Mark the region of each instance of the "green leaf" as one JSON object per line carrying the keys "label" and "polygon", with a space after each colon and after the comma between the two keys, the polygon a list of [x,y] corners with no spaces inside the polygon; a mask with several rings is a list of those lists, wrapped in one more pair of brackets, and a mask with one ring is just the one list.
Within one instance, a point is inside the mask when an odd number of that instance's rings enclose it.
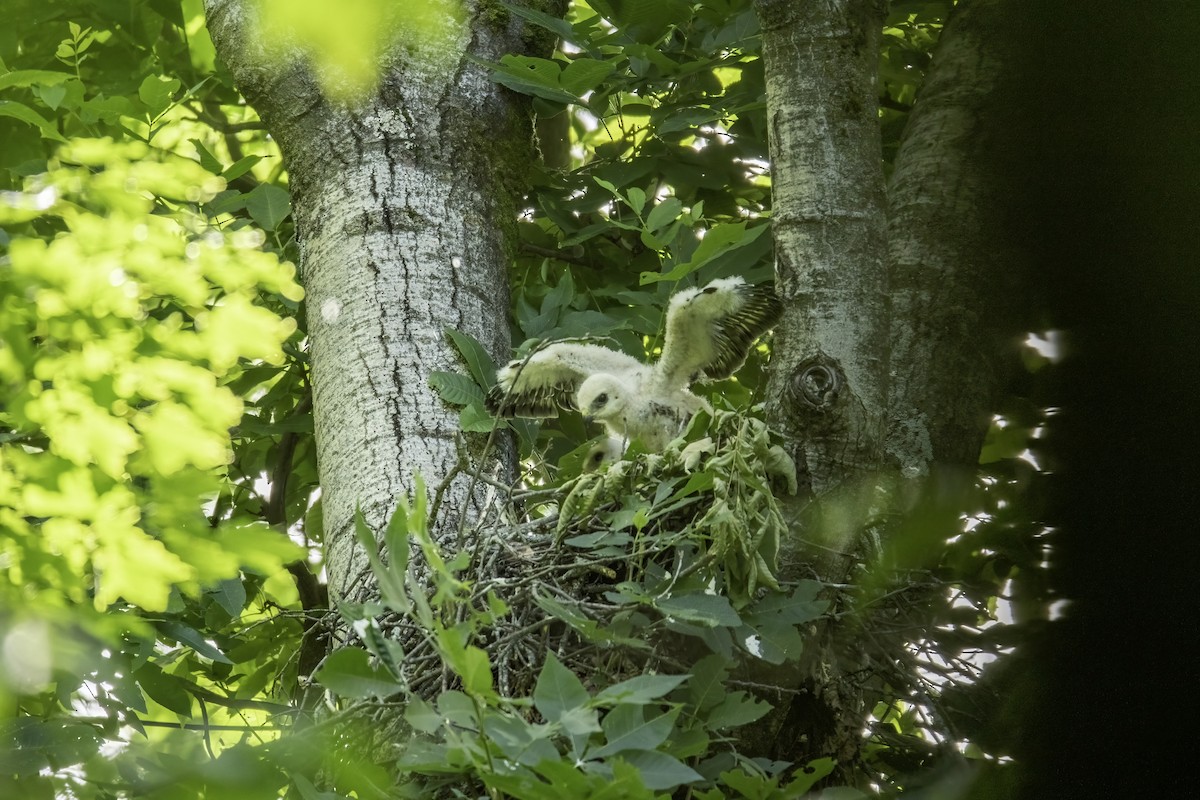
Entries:
{"label": "green leaf", "polygon": [[220,161],[208,148],[200,139],[193,138],[188,140],[196,150],[201,166],[213,174],[219,175],[223,172],[223,167]]}
{"label": "green leaf", "polygon": [[693,132],[699,126],[719,120],[721,116],[709,108],[683,108],[673,112],[663,121],[656,125],[656,130],[661,134],[683,131]]}
{"label": "green leaf", "polygon": [[473,379],[461,374],[442,371],[432,371],[429,376],[428,381],[430,385],[444,401],[453,405],[464,406],[474,403],[482,404],[484,397],[484,393]]}
{"label": "green leaf", "polygon": [[587,739],[590,734],[600,732],[599,715],[597,709],[585,707],[575,707],[564,712],[557,721],[564,731],[571,735],[574,741],[574,751],[578,752],[581,746]]}
{"label": "green leaf", "polygon": [[397,693],[402,688],[385,670],[370,666],[368,653],[360,648],[346,647],[336,651],[326,659],[322,665],[314,674],[314,679],[336,694],[352,699],[381,698]]}
{"label": "green leaf", "polygon": [[547,653],[546,659],[535,686],[533,698],[535,707],[548,722],[559,722],[568,711],[582,707],[591,699],[579,678],[559,661],[553,653]]}
{"label": "green leaf", "polygon": [[175,713],[190,717],[192,705],[192,694],[186,689],[189,683],[175,676],[165,673],[155,663],[147,663],[132,673],[134,679],[149,698]]}
{"label": "green leaf", "polygon": [[102,544],[93,552],[93,563],[102,576],[96,596],[96,603],[107,606],[121,597],[150,611],[166,611],[172,585],[191,578],[195,569],[177,554],[167,549],[162,542],[150,536],[140,529],[121,524],[115,520],[105,520],[103,524],[97,523],[95,527],[103,531]]}
{"label": "green leaf", "polygon": [[654,65],[664,75],[676,75],[682,71],[681,64],[657,48],[639,43],[628,44],[624,49],[625,54],[631,58],[641,59]]}
{"label": "green leaf", "polygon": [[227,181],[232,181],[248,172],[258,163],[262,160],[262,156],[253,155],[244,157],[240,159],[226,169],[220,172],[221,176]]}
{"label": "green leaf", "polygon": [[705,722],[712,729],[719,729],[739,726],[758,720],[772,709],[772,704],[753,697],[742,691],[736,691],[725,696],[723,700],[709,711]]}
{"label": "green leaf", "polygon": [[[408,608],[407,595],[404,584],[404,572],[397,573],[385,566],[379,554],[379,544],[370,530],[360,509],[356,507],[354,519],[356,537],[367,556],[373,572],[379,584],[383,598],[393,609],[403,610]],[[397,513],[402,513],[398,506]]]}
{"label": "green leaf", "polygon": [[562,88],[580,98],[587,92],[593,89],[615,71],[615,65],[607,61],[601,61],[581,57],[571,61],[557,78]]}
{"label": "green leaf", "polygon": [[552,32],[559,38],[569,42],[578,43],[578,39],[575,35],[574,30],[570,23],[560,17],[552,16],[543,12],[520,5],[502,1],[503,6],[511,13],[546,29]]}
{"label": "green leaf", "polygon": [[598,185],[606,190],[611,194],[617,198],[624,199],[624,195],[616,185],[612,182],[595,175],[593,175],[592,180]]}
{"label": "green leaf", "polygon": [[157,117],[172,104],[172,95],[179,89],[181,84],[179,80],[174,78],[167,78],[156,75],[149,75],[141,83],[138,90],[138,96],[147,107],[150,112],[151,117]]}
{"label": "green leaf", "polygon": [[563,315],[558,325],[546,334],[549,338],[574,338],[591,335],[607,335],[626,326],[609,315],[592,310],[569,311]]}
{"label": "green leaf", "polygon": [[481,403],[475,402],[463,408],[459,416],[459,424],[462,431],[470,433],[485,433],[491,431],[500,423],[484,409]]}
{"label": "green leaf", "polygon": [[[738,769],[721,772],[719,777],[722,785],[736,791],[740,797],[752,798],[783,797],[778,791],[778,779],[758,772],[748,773],[743,767]],[[788,799],[799,795],[787,794]]]}
{"label": "green leaf", "polygon": [[631,209],[641,218],[647,199],[644,190],[637,187],[631,187],[627,190],[626,197],[627,201]]}
{"label": "green leaf", "polygon": [[[809,622],[821,616],[829,608],[829,600],[813,599],[809,586],[802,586],[794,591],[791,596],[780,594],[770,594],[754,605],[751,617],[764,619],[771,617],[793,625],[797,625]],[[817,582],[809,582],[816,584],[818,591],[821,587]]]}
{"label": "green leaf", "polygon": [[761,224],[747,230],[747,222],[717,224],[709,230],[692,256],[692,263],[698,268],[722,253],[748,245],[769,230],[769,225]]}
{"label": "green leaf", "polygon": [[689,678],[691,675],[640,675],[606,687],[595,696],[595,704],[611,702],[626,704],[648,703],[665,695]]}
{"label": "green leaf", "polygon": [[657,231],[674,221],[682,214],[683,204],[678,198],[671,196],[665,198],[655,206],[646,219],[646,228],[651,231]]}
{"label": "green leaf", "polygon": [[302,800],[347,800],[346,796],[332,792],[319,791],[310,780],[306,778],[303,774],[295,773],[291,773],[290,778],[299,793]]}
{"label": "green leaf", "polygon": [[444,744],[428,742],[421,739],[415,739],[405,743],[401,756],[393,763],[400,774],[414,772],[420,774],[457,774],[464,771],[462,767],[453,763],[449,755],[450,749]]}
{"label": "green leaf", "polygon": [[500,748],[505,757],[517,763],[530,767],[535,767],[546,760],[557,760],[561,757],[558,751],[549,739],[553,732],[553,726],[548,725],[532,724],[515,714],[488,713],[484,720],[483,731],[488,740]]}
{"label": "green leaf", "polygon": [[57,110],[65,97],[67,93],[67,87],[61,84],[50,86],[37,86],[34,93],[52,110]]}
{"label": "green leaf", "polygon": [[557,321],[564,311],[569,308],[571,303],[575,300],[576,292],[573,278],[570,271],[565,271],[554,287],[543,297],[539,310],[540,316]]}
{"label": "green leaf", "polygon": [[731,251],[749,245],[767,231],[769,226],[759,225],[747,231],[745,222],[719,224],[710,229],[704,237],[689,261],[680,264],[666,273],[642,272],[639,280],[642,285],[665,280],[677,281],[699,269],[710,261]]}
{"label": "green leaf", "polygon": [[409,532],[410,528],[409,509],[406,502],[402,500],[397,506],[384,532],[384,543],[387,549],[388,563],[386,568],[389,575],[387,599],[394,609],[408,609],[409,605],[405,587],[405,582],[410,556]]}
{"label": "green leaf", "polygon": [[580,99],[560,86],[561,63],[555,60],[508,54],[503,56],[500,63],[480,62],[493,70],[491,77],[493,81],[521,93],[568,105],[578,103]]}
{"label": "green leaf", "polygon": [[199,632],[192,628],[177,622],[163,622],[158,626],[162,633],[191,648],[197,653],[216,662],[232,665],[232,661],[213,644],[207,641]]}
{"label": "green leaf", "polygon": [[478,716],[476,706],[473,700],[461,691],[453,690],[441,692],[436,701],[438,713],[451,725],[468,730],[474,730],[478,723]]}
{"label": "green leaf", "polygon": [[38,128],[42,137],[65,143],[67,141],[57,130],[54,125],[35,111],[24,104],[11,101],[0,101],[0,118],[5,116],[25,122]]}
{"label": "green leaf", "polygon": [[274,231],[291,212],[289,192],[272,184],[261,184],[246,194],[246,207],[255,223],[265,230]]}
{"label": "green leaf", "polygon": [[743,647],[753,655],[769,663],[778,664],[790,659],[795,660],[802,654],[804,646],[803,639],[795,626],[788,623],[769,619],[764,622],[753,620],[743,631],[754,631],[743,636],[740,641]]}
{"label": "green leaf", "polygon": [[472,377],[478,386],[489,388],[495,384],[496,366],[486,349],[481,343],[470,335],[449,327],[443,331],[451,340],[457,350],[464,360]]}
{"label": "green leaf", "polygon": [[461,669],[460,673],[465,691],[478,696],[487,696],[493,694],[493,681],[490,660],[486,651],[474,646],[466,646],[461,661]]}
{"label": "green leaf", "polygon": [[644,44],[651,44],[661,39],[671,27],[683,25],[691,19],[691,6],[682,0],[655,0],[655,2],[622,2],[622,0],[597,0],[592,6],[596,11],[615,23],[620,31]]}
{"label": "green leaf", "polygon": [[436,732],[441,726],[441,719],[431,705],[420,697],[413,696],[409,699],[405,707],[404,718],[413,729],[420,732],[431,734]]}
{"label": "green leaf", "polygon": [[666,741],[674,726],[675,720],[679,713],[679,707],[655,715],[649,720],[645,720],[645,706],[636,704],[622,704],[615,707],[606,714],[601,723],[607,742],[601,747],[588,751],[587,756],[591,758],[603,758],[623,751],[636,750],[653,750]]}
{"label": "green leaf", "polygon": [[552,617],[566,623],[588,641],[606,645],[618,645],[638,650],[648,650],[650,646],[645,640],[622,635],[608,626],[602,627],[581,612],[555,599],[541,595],[535,588],[533,601],[544,611]]}
{"label": "green leaf", "polygon": [[16,87],[30,87],[36,85],[47,85],[51,86],[59,85],[76,77],[71,73],[46,70],[16,70],[0,75],[0,90]]}
{"label": "green leaf", "polygon": [[734,627],[741,625],[741,620],[728,599],[721,595],[698,593],[667,597],[656,601],[655,606],[666,616],[711,627],[721,626]]}
{"label": "green leaf", "polygon": [[580,99],[563,90],[550,88],[521,76],[517,76],[501,72],[495,72],[491,75],[493,81],[517,92],[564,105],[571,105],[579,103]]}
{"label": "green leaf", "polygon": [[559,244],[560,248],[567,248],[576,245],[612,230],[613,224],[609,221],[589,224],[578,230],[573,234],[563,239]]}
{"label": "green leaf", "polygon": [[831,757],[822,757],[808,762],[804,768],[795,770],[795,778],[785,786],[788,796],[797,797],[807,792],[818,782],[832,773],[836,765],[835,760]]}
{"label": "green leaf", "polygon": [[621,754],[622,759],[638,770],[645,786],[654,791],[670,789],[680,785],[705,780],[701,775],[672,756],[658,751],[633,751]]}
{"label": "green leaf", "polygon": [[245,606],[247,596],[244,584],[240,578],[231,578],[219,582],[215,588],[210,590],[206,593],[222,608],[228,613],[231,618],[237,618]]}
{"label": "green leaf", "polygon": [[38,773],[57,771],[64,764],[77,764],[95,756],[103,740],[95,727],[55,718],[43,719],[26,716],[15,716],[0,721],[0,741],[5,741],[5,748],[0,753],[0,764],[5,776],[0,786],[15,788],[17,792],[13,797],[51,800],[57,796],[46,785],[46,791],[37,793],[20,791],[27,786],[33,789]]}
{"label": "green leaf", "polygon": [[716,654],[711,654],[700,659],[692,668],[693,676],[686,686],[688,701],[699,711],[705,711],[720,703],[726,693],[724,685],[730,663],[728,659]]}

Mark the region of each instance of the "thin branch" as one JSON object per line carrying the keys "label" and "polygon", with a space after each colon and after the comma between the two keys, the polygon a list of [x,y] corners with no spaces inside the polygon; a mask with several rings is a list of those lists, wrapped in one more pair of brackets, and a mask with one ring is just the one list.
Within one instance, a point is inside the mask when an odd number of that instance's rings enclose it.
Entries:
{"label": "thin branch", "polygon": [[602,269],[601,265],[586,257],[574,255],[564,250],[548,248],[523,242],[518,247],[523,252],[548,258],[597,270]]}

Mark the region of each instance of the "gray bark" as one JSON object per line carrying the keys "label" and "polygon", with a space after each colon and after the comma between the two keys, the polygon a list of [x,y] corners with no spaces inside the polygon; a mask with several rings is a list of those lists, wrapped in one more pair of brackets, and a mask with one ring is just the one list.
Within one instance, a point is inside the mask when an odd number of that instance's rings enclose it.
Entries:
{"label": "gray bark", "polygon": [[[353,511],[360,506],[369,525],[381,531],[401,495],[412,492],[414,474],[422,474],[431,491],[456,465],[457,410],[446,406],[426,383],[431,370],[465,371],[443,331],[450,326],[476,337],[499,359],[508,354],[506,268],[515,228],[517,181],[531,155],[527,114],[467,56],[492,60],[522,49],[521,29],[505,15],[486,14],[477,3],[466,3],[468,22],[440,40],[392,54],[376,94],[352,108],[323,98],[305,61],[270,62],[253,34],[253,5],[243,0],[206,0],[209,28],[221,56],[279,144],[286,161],[299,240],[312,361],[311,372],[329,580],[332,598],[373,599],[378,596],[353,532]],[[465,476],[449,485],[434,533],[439,538],[451,537],[471,516]]]}
{"label": "gray bark", "polygon": [[1002,4],[997,0],[969,0],[958,4],[940,40],[933,63],[906,128],[889,187],[892,320],[892,390],[889,398],[887,452],[905,478],[916,479],[934,472],[974,472],[990,413],[1008,376],[1004,362],[1015,362],[1013,355],[1022,320],[1015,303],[1023,300],[1018,289],[1027,257],[1011,236],[1012,226],[997,210],[1012,206],[1008,176],[1021,170],[1005,168],[1013,127],[995,113],[1005,86],[1005,54],[998,49],[1007,38],[997,29]]}
{"label": "gray bark", "polygon": [[[769,418],[784,433],[802,476],[800,496],[791,501],[793,540],[781,546],[782,570],[793,575],[803,567],[832,582],[842,582],[853,563],[848,556],[879,507],[879,482],[886,425],[888,337],[886,210],[877,106],[876,73],[884,6],[872,0],[800,3],[760,0],[757,5],[762,25],[772,170],[777,282],[787,310],[776,328],[767,398]],[[776,710],[743,733],[750,753],[800,762],[828,754],[839,762],[839,778],[848,781],[860,747],[865,704],[857,681],[848,677],[863,668],[858,648],[845,648],[837,626],[827,625],[816,632],[800,667],[755,673],[755,680],[784,688],[772,701]]]}
{"label": "gray bark", "polygon": [[802,546],[811,554],[814,549],[834,560],[850,546],[872,502],[874,476],[882,463],[887,387],[888,321],[886,274],[885,201],[877,107],[876,68],[884,8],[873,0],[802,3],[762,0],[757,5],[762,24],[772,170],[773,216],[778,287],[787,309],[776,328],[771,377],[767,390],[769,416],[792,441],[792,454],[807,484],[801,494],[806,506]]}
{"label": "gray bark", "polygon": [[[767,409],[788,438],[809,484],[798,499],[790,561],[807,565],[820,579],[842,584],[870,544],[889,553],[908,513],[934,549],[941,544],[935,518],[954,524],[976,467],[988,417],[1006,380],[1005,361],[1021,325],[1015,309],[1021,249],[1003,236],[1006,222],[994,212],[1015,188],[1007,184],[1002,134],[1011,127],[993,115],[1006,58],[989,32],[996,23],[999,0],[963,0],[955,10],[907,128],[886,199],[883,190],[875,80],[882,7],[872,0],[796,3],[759,0],[768,91],[778,283],[788,309],[775,335]],[[814,632],[799,671],[755,677],[798,692],[773,698],[777,709],[750,732],[752,752],[798,761],[828,755],[838,759],[838,780],[852,782],[867,712],[864,685],[887,673],[887,660],[903,656],[903,640],[872,630],[871,618],[851,614]]]}

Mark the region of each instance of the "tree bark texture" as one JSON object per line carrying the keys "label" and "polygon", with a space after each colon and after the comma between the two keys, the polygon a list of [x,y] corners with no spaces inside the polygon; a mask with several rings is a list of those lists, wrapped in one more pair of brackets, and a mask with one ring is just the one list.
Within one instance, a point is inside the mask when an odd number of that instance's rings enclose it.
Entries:
{"label": "tree bark texture", "polygon": [[[877,112],[877,55],[884,8],[873,0],[794,3],[758,0],[768,92],[778,283],[788,309],[776,330],[767,409],[788,440],[807,483],[796,503],[792,548],[780,555],[810,567],[821,580],[853,583],[867,540],[885,551],[920,497],[919,528],[936,517],[953,526],[975,471],[990,412],[994,412],[1022,322],[1017,311],[1021,248],[1003,234],[1012,229],[995,209],[1012,207],[1006,165],[1017,158],[999,139],[1009,126],[995,116],[1006,57],[989,33],[999,13],[999,0],[962,0],[955,10],[911,116],[885,198]],[[755,753],[794,761],[832,755],[838,762],[838,780],[852,782],[870,702],[864,690],[875,672],[872,660],[903,654],[903,641],[871,633],[871,619],[848,615],[815,631],[798,673],[755,677],[794,692],[771,698],[777,709],[750,732]]]}
{"label": "tree bark texture", "polygon": [[[757,7],[762,25],[771,157],[777,282],[786,310],[775,330],[771,376],[767,389],[769,416],[785,435],[802,479],[800,495],[791,502],[793,541],[781,545],[781,570],[794,576],[802,564],[825,580],[842,583],[853,562],[846,556],[878,506],[877,480],[883,464],[888,382],[888,338],[886,210],[877,106],[877,64],[884,9],[876,0],[845,0],[801,3],[759,0]],[[843,769],[853,768],[860,745],[865,705],[857,682],[846,677],[864,667],[828,625],[816,632],[801,667],[755,675],[754,680],[783,688],[772,700],[776,710],[745,732],[749,753],[804,763],[807,759],[832,755]]]}
{"label": "tree bark texture", "polygon": [[[301,253],[301,273],[305,289],[328,574],[332,597],[362,600],[377,598],[364,555],[355,542],[353,517],[357,505],[374,531],[382,530],[401,495],[411,492],[418,472],[432,490],[457,464],[457,411],[443,403],[426,382],[432,370],[466,371],[443,331],[449,326],[476,337],[500,360],[508,353],[506,270],[515,233],[516,201],[532,150],[527,112],[470,57],[492,60],[524,48],[520,24],[483,3],[464,3],[468,21],[441,40],[393,54],[375,96],[351,108],[323,98],[303,58],[282,63],[267,59],[254,31],[254,6],[245,0],[206,0],[212,38],[244,95],[261,115],[285,156]],[[472,522],[467,478],[461,475],[446,492],[434,535],[445,539]]]}
{"label": "tree bark texture", "polygon": [[769,415],[788,437],[802,480],[801,502],[806,505],[805,544],[833,558],[848,546],[862,521],[857,511],[871,506],[873,476],[882,464],[887,388],[888,323],[886,273],[885,202],[877,108],[876,68],[884,7],[874,0],[799,3],[762,0],[757,5],[762,27],[772,168],[773,216],[778,287],[787,309],[776,327],[771,378],[767,390]]}
{"label": "tree bark texture", "polygon": [[1012,125],[1002,118],[1007,70],[1000,25],[1003,5],[999,0],[965,0],[956,6],[940,39],[933,62],[906,127],[889,186],[889,228],[891,304],[891,387],[888,409],[887,454],[906,479],[948,471],[973,473],[988,424],[988,417],[1011,374],[1005,365],[1018,363],[1013,356],[1019,334],[1035,322],[1016,305],[1035,306],[1018,291],[1028,256],[1012,235],[1013,225],[998,209],[1021,207],[1013,195],[1021,189],[1006,176],[1020,174],[1021,155],[1011,151]]}

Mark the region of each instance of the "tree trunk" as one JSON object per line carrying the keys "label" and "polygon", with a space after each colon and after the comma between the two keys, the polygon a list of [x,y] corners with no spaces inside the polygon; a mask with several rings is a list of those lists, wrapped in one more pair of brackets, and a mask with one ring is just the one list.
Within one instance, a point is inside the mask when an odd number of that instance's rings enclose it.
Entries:
{"label": "tree trunk", "polygon": [[[877,56],[884,9],[872,0],[798,4],[759,0],[768,91],[778,283],[788,309],[776,330],[767,406],[808,480],[794,504],[792,549],[783,556],[829,583],[863,583],[863,564],[891,565],[913,528],[920,528],[927,553],[937,553],[961,513],[1006,370],[1019,324],[1013,310],[1021,258],[996,210],[1009,192],[999,134],[1007,126],[984,113],[994,108],[1004,59],[986,33],[999,12],[996,0],[963,0],[955,10],[907,128],[885,200],[877,112]],[[890,682],[886,663],[904,657],[904,639],[876,631],[871,618],[846,614],[814,632],[799,671],[769,677],[774,684],[796,692],[771,698],[777,707],[754,732],[764,755],[798,761],[829,755],[838,761],[837,781],[853,784],[870,706],[864,687]],[[885,604],[876,604],[870,614],[888,614]],[[848,610],[839,596],[835,610]]]}
{"label": "tree trunk", "polygon": [[[771,380],[767,386],[768,414],[787,439],[802,478],[800,495],[791,503],[793,540],[781,547],[782,571],[795,575],[800,568],[814,570],[821,579],[841,583],[852,563],[848,557],[877,505],[877,482],[883,462],[887,389],[888,337],[884,179],[881,162],[876,77],[884,7],[874,0],[804,3],[759,0],[757,6],[762,24],[773,184],[773,216],[778,286],[787,308],[775,331]],[[801,668],[760,677],[799,694],[782,693],[771,699],[777,709],[750,732],[750,753],[802,762],[830,755],[846,770],[856,762],[864,716],[860,689],[845,676],[861,668],[861,662],[842,653],[834,630],[825,627],[812,640]]]}
{"label": "tree trunk", "polygon": [[[414,474],[421,474],[432,491],[457,464],[458,413],[444,404],[426,382],[432,370],[465,371],[443,332],[449,326],[477,338],[499,359],[508,353],[506,270],[514,240],[519,179],[532,156],[528,116],[511,94],[497,86],[471,57],[493,60],[525,48],[515,18],[488,14],[483,3],[467,3],[467,22],[438,41],[393,54],[375,95],[351,108],[325,99],[303,62],[269,62],[254,35],[254,5],[244,0],[206,0],[209,26],[218,51],[282,148],[287,164],[305,289],[328,574],[332,598],[377,599],[365,558],[355,542],[353,515],[358,505],[372,529],[381,530],[395,507],[397,496],[412,491]],[[470,523],[466,478],[460,476],[446,492],[433,535],[443,540]]]}
{"label": "tree trunk", "polygon": [[887,335],[885,207],[875,75],[884,8],[874,0],[847,0],[831,3],[800,3],[760,0],[772,170],[773,215],[778,287],[787,309],[776,328],[771,378],[767,390],[769,416],[789,438],[802,481],[804,543],[792,542],[811,558],[815,547],[833,563],[850,546],[871,501],[871,485],[882,461],[887,383]]}
{"label": "tree trunk", "polygon": [[1022,326],[1013,301],[1023,300],[1016,289],[1027,258],[1012,235],[1012,225],[999,210],[1013,206],[1008,176],[1021,170],[1005,168],[1021,161],[1005,144],[1012,140],[1011,125],[999,115],[1007,67],[998,26],[1003,13],[999,0],[966,0],[954,8],[903,136],[889,188],[890,220],[892,384],[888,408],[888,453],[905,478],[918,478],[934,471],[973,474],[991,411],[1009,376],[1015,342]]}

